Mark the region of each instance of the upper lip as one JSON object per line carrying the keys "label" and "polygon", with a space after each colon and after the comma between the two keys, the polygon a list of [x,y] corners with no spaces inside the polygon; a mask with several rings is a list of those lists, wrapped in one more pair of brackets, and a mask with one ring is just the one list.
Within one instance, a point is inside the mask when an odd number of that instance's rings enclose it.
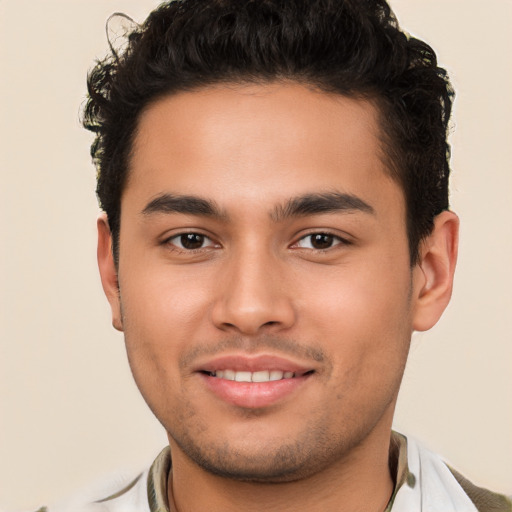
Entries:
{"label": "upper lip", "polygon": [[254,372],[266,370],[272,371],[273,370],[287,372],[292,372],[298,375],[302,375],[315,369],[280,356],[268,355],[261,355],[251,356],[244,354],[232,354],[230,355],[219,356],[195,366],[194,371],[199,372],[212,372],[229,369],[236,371],[245,371]]}

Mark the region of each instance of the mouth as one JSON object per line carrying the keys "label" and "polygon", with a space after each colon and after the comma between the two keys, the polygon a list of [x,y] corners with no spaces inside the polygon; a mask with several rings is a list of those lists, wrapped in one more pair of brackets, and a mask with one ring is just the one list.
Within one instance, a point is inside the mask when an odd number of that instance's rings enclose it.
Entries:
{"label": "mouth", "polygon": [[238,371],[231,369],[223,369],[225,370],[203,371],[201,372],[211,377],[237,382],[245,382],[262,383],[279,381],[285,379],[289,379],[312,374],[315,370],[310,370],[302,373],[290,371],[273,370],[245,371]]}
{"label": "mouth", "polygon": [[265,356],[248,357],[242,355],[221,357],[202,365],[196,369],[207,389],[220,400],[229,404],[247,409],[254,409],[267,407],[292,397],[298,389],[305,385],[316,372],[316,368],[309,368],[280,357]]}

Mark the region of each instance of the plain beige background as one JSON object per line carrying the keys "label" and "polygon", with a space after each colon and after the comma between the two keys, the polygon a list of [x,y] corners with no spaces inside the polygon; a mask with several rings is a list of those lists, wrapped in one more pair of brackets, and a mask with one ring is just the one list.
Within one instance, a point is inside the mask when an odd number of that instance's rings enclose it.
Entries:
{"label": "plain beige background", "polygon": [[[158,2],[151,0],[0,0],[0,195],[1,299],[0,338],[0,506],[9,510],[32,509],[63,496],[116,469],[135,468],[149,463],[166,442],[164,433],[139,396],[126,363],[122,337],[111,328],[108,307],[101,290],[95,262],[95,219],[98,211],[94,194],[94,170],[87,155],[92,136],[79,126],[79,107],[85,97],[85,74],[96,56],[103,56],[107,47],[103,24],[110,13],[122,10],[140,21]],[[428,40],[438,52],[440,62],[448,68],[458,92],[454,118],[452,206],[462,219],[460,259],[453,302],[438,326],[429,333],[415,336],[396,417],[396,428],[420,438],[478,484],[512,493],[512,151],[511,0],[391,0],[400,21],[412,33]]]}

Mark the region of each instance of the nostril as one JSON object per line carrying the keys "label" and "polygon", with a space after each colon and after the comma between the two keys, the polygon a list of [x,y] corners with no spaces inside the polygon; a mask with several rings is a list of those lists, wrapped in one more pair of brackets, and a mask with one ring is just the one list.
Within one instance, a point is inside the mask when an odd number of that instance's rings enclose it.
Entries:
{"label": "nostril", "polygon": [[[233,293],[220,297],[213,307],[211,315],[212,320],[216,327],[222,330],[235,330],[242,334],[253,335],[259,332],[290,328],[295,320],[295,313],[290,303],[286,301],[277,301],[270,297],[262,297],[255,293],[251,294],[249,297],[235,294]],[[247,290],[246,295],[250,294]]]}

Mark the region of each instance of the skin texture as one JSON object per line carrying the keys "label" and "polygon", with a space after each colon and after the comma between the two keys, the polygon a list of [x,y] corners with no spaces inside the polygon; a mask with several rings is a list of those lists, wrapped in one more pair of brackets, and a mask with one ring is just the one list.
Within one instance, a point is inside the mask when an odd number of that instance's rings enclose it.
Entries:
{"label": "skin texture", "polygon": [[[421,245],[419,265],[410,268],[403,192],[385,171],[378,139],[377,112],[370,102],[325,94],[291,83],[286,84],[218,86],[163,98],[151,105],[140,117],[128,182],[122,197],[119,267],[113,264],[107,218],[100,216],[98,256],[103,285],[112,308],[114,327],[124,331],[129,362],[139,390],[168,433],[174,465],[169,487],[177,510],[340,510],[340,502],[349,510],[381,511],[385,508],[393,486],[387,463],[393,413],[413,330],[427,330],[436,322],[449,301],[457,248],[457,217],[449,211],[438,216],[433,234]],[[213,391],[201,370],[221,355],[250,359],[262,355],[280,358],[309,372],[307,377],[283,396],[263,406],[228,402]],[[326,211],[294,212],[293,199],[314,195],[345,197],[344,207]],[[190,250],[181,246],[183,233],[199,233],[199,248]],[[311,243],[313,234],[329,234],[321,238],[323,249]],[[189,199],[193,196],[209,202],[208,208]]]}

